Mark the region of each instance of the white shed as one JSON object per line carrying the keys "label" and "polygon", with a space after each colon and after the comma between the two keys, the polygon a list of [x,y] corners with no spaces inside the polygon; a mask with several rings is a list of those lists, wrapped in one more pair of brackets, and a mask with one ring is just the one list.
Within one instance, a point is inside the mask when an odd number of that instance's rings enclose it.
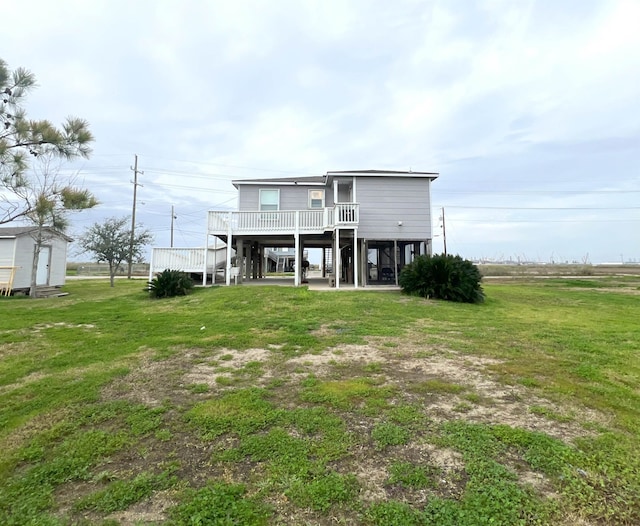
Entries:
{"label": "white shed", "polygon": [[[29,291],[30,285],[35,243],[33,237],[37,229],[32,226],[23,226],[19,227],[0,227],[0,292],[6,292]],[[49,228],[45,228],[45,239],[41,248],[37,271],[36,285],[44,287],[59,287],[65,284],[67,253],[67,245],[73,240],[64,234]]]}

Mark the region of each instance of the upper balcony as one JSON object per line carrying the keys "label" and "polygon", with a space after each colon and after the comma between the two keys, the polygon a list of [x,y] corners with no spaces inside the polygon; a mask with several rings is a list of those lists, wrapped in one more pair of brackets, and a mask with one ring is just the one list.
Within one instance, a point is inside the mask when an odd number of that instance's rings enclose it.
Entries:
{"label": "upper balcony", "polygon": [[299,233],[318,234],[333,230],[337,227],[356,227],[359,222],[359,205],[355,203],[338,203],[331,207],[315,210],[261,211],[208,211],[208,233],[214,235],[251,235],[292,234]]}

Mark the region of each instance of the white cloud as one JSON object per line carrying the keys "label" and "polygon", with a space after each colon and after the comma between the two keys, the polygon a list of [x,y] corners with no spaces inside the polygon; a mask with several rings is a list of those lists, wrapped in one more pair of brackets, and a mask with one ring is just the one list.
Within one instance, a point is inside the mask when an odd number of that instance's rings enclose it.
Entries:
{"label": "white cloud", "polygon": [[282,164],[282,160],[285,156],[291,169],[302,169],[306,167],[321,164],[327,159],[327,153],[320,150],[316,145],[326,131],[322,125],[322,119],[309,113],[306,109],[292,106],[285,106],[270,109],[258,114],[252,126],[244,130],[239,140],[240,146],[238,153],[242,156],[251,158],[254,163],[263,166],[278,166]]}
{"label": "white cloud", "polygon": [[[97,138],[93,160],[80,164],[104,197],[104,205],[90,217],[127,211],[131,199],[130,170],[134,153],[140,153],[141,169],[147,169],[140,217],[166,235],[170,203],[194,213],[220,203],[235,204],[231,178],[320,173],[332,169],[389,168],[441,171],[434,185],[434,204],[459,207],[483,204],[501,206],[608,206],[610,211],[552,212],[565,222],[545,223],[550,211],[507,211],[451,208],[451,244],[462,254],[562,253],[612,259],[620,246],[640,248],[638,212],[619,210],[640,194],[637,165],[640,128],[635,110],[640,82],[640,33],[636,29],[640,6],[635,0],[585,0],[579,3],[497,0],[466,2],[407,0],[300,1],[120,0],[24,0],[3,5],[3,57],[12,67],[25,66],[34,71],[41,84],[28,101],[30,115],[58,122],[71,113],[88,119]],[[190,218],[194,245],[203,243],[196,215]],[[608,189],[629,193],[578,193]]]}

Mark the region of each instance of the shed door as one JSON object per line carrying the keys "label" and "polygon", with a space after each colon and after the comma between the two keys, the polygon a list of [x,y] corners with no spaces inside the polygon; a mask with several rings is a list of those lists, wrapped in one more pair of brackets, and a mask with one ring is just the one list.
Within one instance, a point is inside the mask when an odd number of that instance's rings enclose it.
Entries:
{"label": "shed door", "polygon": [[50,259],[51,247],[47,246],[42,246],[40,251],[37,270],[36,281],[36,285],[48,285],[49,281],[50,267]]}

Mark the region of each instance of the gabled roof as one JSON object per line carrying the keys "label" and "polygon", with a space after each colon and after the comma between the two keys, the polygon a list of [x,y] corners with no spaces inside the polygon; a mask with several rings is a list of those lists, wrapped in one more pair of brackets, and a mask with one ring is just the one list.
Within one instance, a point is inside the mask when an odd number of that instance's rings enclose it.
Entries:
{"label": "gabled roof", "polygon": [[257,179],[249,179],[233,180],[232,183],[237,189],[239,185],[245,184],[248,185],[305,185],[316,186],[325,184],[325,176],[304,176],[300,177],[273,178]]}
{"label": "gabled roof", "polygon": [[[37,227],[33,226],[20,226],[18,227],[0,227],[0,238],[14,238],[26,235],[28,235],[37,230]],[[65,234],[55,230],[49,227],[42,229],[50,234],[64,239],[68,242],[72,242],[74,240]]]}
{"label": "gabled roof", "polygon": [[436,179],[439,175],[438,173],[426,172],[403,171],[387,170],[349,170],[347,171],[328,171],[325,177],[327,185],[331,185],[334,178],[339,177],[337,178],[345,177],[349,178],[358,177],[376,177],[419,178],[425,178],[431,180]]}
{"label": "gabled roof", "polygon": [[386,170],[348,170],[344,171],[331,171],[327,172],[327,177],[338,176],[342,175],[355,176],[391,176],[414,177],[424,177],[434,179],[438,177],[440,173],[432,172],[418,172],[410,170],[408,171]]}
{"label": "gabled roof", "polygon": [[317,186],[330,184],[334,177],[356,177],[360,176],[375,177],[404,177],[436,179],[440,173],[430,172],[398,171],[390,170],[350,170],[348,171],[329,171],[323,176],[309,176],[278,178],[250,179],[235,180],[231,182],[237,189],[239,185],[302,185]]}

